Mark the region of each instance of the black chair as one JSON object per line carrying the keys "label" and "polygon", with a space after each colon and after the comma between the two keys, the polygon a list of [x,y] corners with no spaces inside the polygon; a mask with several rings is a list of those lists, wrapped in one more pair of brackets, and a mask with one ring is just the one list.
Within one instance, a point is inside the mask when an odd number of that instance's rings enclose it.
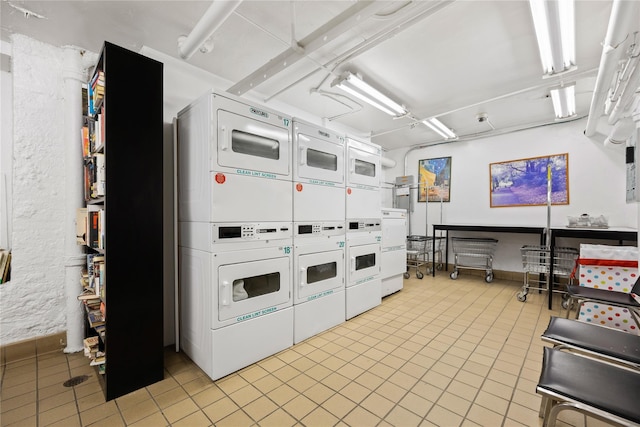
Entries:
{"label": "black chair", "polygon": [[640,426],[640,405],[638,405],[638,393],[640,381],[640,371],[606,363],[590,358],[554,349],[549,347],[544,347],[543,364],[539,382],[535,391],[542,396],[540,411],[544,427],[554,427],[559,413],[564,410],[571,409],[609,423],[613,423],[622,426]]}
{"label": "black chair", "polygon": [[579,308],[582,303],[591,302],[605,304],[613,306],[622,307],[629,309],[635,322],[637,327],[640,329],[639,311],[640,305],[630,294],[633,293],[640,296],[640,277],[636,281],[630,293],[626,293],[586,287],[572,284],[567,286],[567,307],[566,318],[569,318],[570,311],[577,302],[577,308],[576,318],[578,318],[580,312]]}
{"label": "black chair", "polygon": [[557,317],[551,317],[548,327],[541,336],[542,340],[553,344],[555,349],[564,349],[585,354],[589,356],[610,361],[616,363],[623,364],[640,369],[640,336],[614,329],[576,320]]}

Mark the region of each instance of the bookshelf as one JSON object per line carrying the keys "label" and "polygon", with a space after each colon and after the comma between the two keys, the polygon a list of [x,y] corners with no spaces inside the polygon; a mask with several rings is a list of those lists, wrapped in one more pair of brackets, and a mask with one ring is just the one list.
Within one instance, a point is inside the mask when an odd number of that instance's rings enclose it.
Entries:
{"label": "bookshelf", "polygon": [[[86,208],[78,210],[79,243],[86,245],[89,257],[100,260],[101,275],[99,295],[106,324],[98,346],[106,355],[101,376],[106,399],[110,400],[164,379],[163,318],[163,106],[163,67],[161,63],[105,41],[94,71],[87,86],[87,131],[83,130],[83,146]],[[103,81],[102,99],[93,99],[92,81],[97,77]],[[98,335],[88,323],[87,337]]]}

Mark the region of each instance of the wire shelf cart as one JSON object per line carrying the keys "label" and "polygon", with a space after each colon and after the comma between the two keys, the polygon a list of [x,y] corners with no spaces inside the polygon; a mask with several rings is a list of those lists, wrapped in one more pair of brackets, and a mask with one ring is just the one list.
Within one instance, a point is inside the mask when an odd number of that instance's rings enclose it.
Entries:
{"label": "wire shelf cart", "polygon": [[420,271],[420,267],[425,266],[425,273],[429,275],[430,271],[429,265],[432,263],[431,254],[435,251],[436,258],[438,263],[437,268],[442,270],[442,252],[441,247],[444,237],[435,237],[415,235],[411,235],[407,237],[407,270],[404,274],[404,278],[408,279],[410,276],[410,269],[415,267],[415,274],[418,279],[422,279],[425,275]]}
{"label": "wire shelf cart", "polygon": [[459,269],[463,268],[481,270],[485,270],[485,281],[488,283],[492,282],[493,276],[492,263],[498,240],[489,238],[466,238],[452,237],[451,239],[453,252],[455,261],[454,268],[450,275],[450,279],[457,279],[459,273]]}
{"label": "wire shelf cart", "polygon": [[[553,278],[548,277],[550,272],[551,258],[551,251],[549,246],[538,246],[526,245],[521,248],[524,276],[524,283],[521,291],[516,294],[518,301],[525,302],[530,289],[545,291],[553,290]],[[572,282],[572,273],[576,264],[579,254],[577,249],[568,247],[555,247],[553,251],[553,276],[568,278],[570,285]],[[566,293],[561,291],[556,291],[564,293],[562,305],[565,309],[567,305],[566,298]],[[541,277],[545,274],[545,278]]]}

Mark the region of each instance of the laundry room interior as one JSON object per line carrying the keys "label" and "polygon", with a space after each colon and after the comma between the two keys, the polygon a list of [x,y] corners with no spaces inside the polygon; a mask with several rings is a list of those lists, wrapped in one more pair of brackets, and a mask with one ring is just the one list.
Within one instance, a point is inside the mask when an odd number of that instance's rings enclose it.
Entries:
{"label": "laundry room interior", "polygon": [[[0,7],[0,396],[2,425],[353,426],[538,426],[640,425],[640,410],[633,400],[640,380],[640,281],[638,277],[639,183],[637,145],[640,127],[640,2],[625,0],[422,0],[364,1],[360,0],[64,1],[2,0]],[[604,382],[583,378],[586,369]]]}

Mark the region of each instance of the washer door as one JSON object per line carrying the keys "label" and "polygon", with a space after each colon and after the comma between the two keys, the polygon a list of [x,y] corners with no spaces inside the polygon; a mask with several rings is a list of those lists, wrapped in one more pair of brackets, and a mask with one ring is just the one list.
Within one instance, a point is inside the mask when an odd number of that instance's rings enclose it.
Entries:
{"label": "washer door", "polygon": [[357,284],[368,280],[380,274],[381,248],[379,244],[366,244],[364,245],[352,246],[348,248],[349,254],[349,280],[346,286]]}
{"label": "washer door", "polygon": [[376,155],[353,147],[348,147],[348,161],[347,184],[348,186],[357,185],[362,185],[374,187],[380,187],[380,155]]}
{"label": "washer door", "polygon": [[223,110],[218,110],[218,162],[219,166],[245,169],[286,176],[290,176],[290,142],[288,129],[228,112]]}
{"label": "washer door", "polygon": [[330,290],[340,288],[344,286],[344,259],[343,250],[334,250],[330,251],[299,255],[298,258],[298,271],[296,287],[296,301],[300,302],[313,299],[322,296],[321,294]]}
{"label": "washer door", "polygon": [[344,184],[344,146],[301,133],[296,134],[297,156],[297,174],[296,179],[313,179],[321,181],[325,181],[337,184]]}
{"label": "washer door", "polygon": [[222,265],[218,267],[219,280],[218,285],[218,320],[223,321],[235,318],[240,321],[259,316],[274,311],[274,307],[290,300],[290,257],[285,257],[278,258],[243,262],[234,264]]}

